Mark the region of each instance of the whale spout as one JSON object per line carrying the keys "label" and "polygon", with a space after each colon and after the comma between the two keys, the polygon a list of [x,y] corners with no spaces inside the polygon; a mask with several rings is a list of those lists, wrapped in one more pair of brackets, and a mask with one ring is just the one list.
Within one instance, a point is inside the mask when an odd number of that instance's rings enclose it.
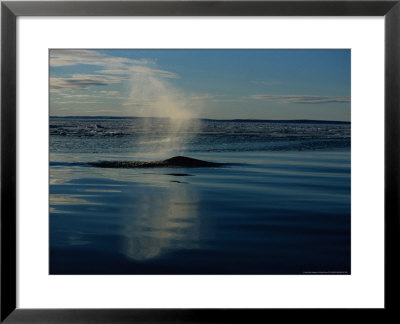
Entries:
{"label": "whale spout", "polygon": [[106,168],[146,168],[169,167],[183,167],[187,168],[194,167],[218,167],[226,164],[220,163],[206,161],[187,157],[183,156],[176,156],[165,160],[157,161],[147,161],[149,162],[142,161],[110,161],[90,162],[89,165],[97,167]]}

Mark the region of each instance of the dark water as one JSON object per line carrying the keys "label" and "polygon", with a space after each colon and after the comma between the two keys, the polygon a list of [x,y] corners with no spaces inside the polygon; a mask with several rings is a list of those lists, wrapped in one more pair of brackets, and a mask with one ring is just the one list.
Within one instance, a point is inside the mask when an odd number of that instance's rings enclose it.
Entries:
{"label": "dark water", "polygon": [[[159,119],[71,119],[51,118],[50,124],[50,274],[265,274],[350,273],[350,124],[340,123],[225,121],[201,121],[172,133],[167,121]],[[164,168],[126,169],[93,167],[87,162],[108,161],[149,161],[167,158],[176,155],[183,155],[207,161],[229,163],[222,167],[192,168]]]}

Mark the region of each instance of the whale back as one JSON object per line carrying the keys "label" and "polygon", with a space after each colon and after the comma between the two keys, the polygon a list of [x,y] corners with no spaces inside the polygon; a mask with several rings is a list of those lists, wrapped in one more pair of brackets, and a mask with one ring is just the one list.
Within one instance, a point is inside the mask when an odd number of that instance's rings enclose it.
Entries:
{"label": "whale back", "polygon": [[216,167],[224,165],[223,163],[219,163],[206,161],[187,157],[183,156],[176,156],[165,160],[157,161],[109,161],[91,162],[87,164],[97,167],[106,168],[146,168],[169,167]]}

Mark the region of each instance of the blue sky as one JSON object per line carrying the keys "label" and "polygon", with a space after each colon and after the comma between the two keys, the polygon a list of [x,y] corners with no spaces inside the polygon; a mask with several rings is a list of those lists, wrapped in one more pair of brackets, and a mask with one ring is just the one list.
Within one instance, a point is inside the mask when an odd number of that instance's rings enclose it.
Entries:
{"label": "blue sky", "polygon": [[351,63],[350,50],[50,50],[50,115],[55,116],[82,115],[100,116],[149,116],[168,117],[175,116],[223,119],[304,119],[350,121],[350,79]]}

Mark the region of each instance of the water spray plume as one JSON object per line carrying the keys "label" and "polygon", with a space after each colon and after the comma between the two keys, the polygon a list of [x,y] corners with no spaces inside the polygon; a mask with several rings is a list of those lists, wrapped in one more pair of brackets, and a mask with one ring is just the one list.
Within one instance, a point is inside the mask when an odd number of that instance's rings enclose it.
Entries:
{"label": "water spray plume", "polygon": [[[179,155],[183,155],[188,143],[193,137],[200,124],[196,120],[200,102],[191,100],[181,91],[172,85],[164,78],[153,73],[132,73],[131,82],[131,90],[128,105],[129,109],[134,109],[134,115],[141,117],[150,117],[142,121],[145,123],[144,128],[154,132],[154,141],[148,142],[140,141],[140,146],[148,153],[154,152],[161,157],[165,157],[172,154]],[[154,123],[160,123],[155,126]]]}

